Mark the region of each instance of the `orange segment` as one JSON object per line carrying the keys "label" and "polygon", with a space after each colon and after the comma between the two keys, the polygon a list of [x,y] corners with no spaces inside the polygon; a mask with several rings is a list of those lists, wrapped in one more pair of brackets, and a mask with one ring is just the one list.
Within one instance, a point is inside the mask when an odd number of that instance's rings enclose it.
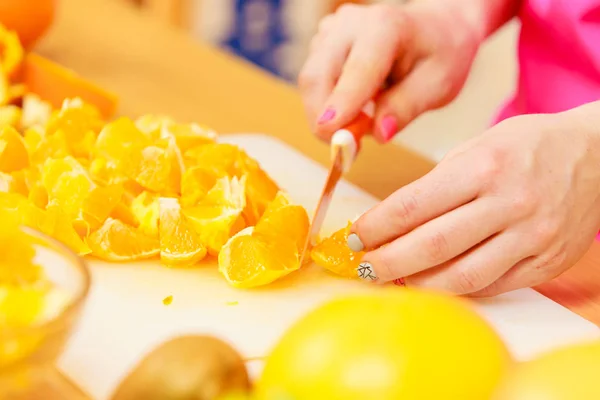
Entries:
{"label": "orange segment", "polygon": [[50,119],[52,112],[52,106],[34,94],[26,93],[23,98],[22,109],[21,126],[25,128],[30,128],[36,126],[45,126]]}
{"label": "orange segment", "polygon": [[16,32],[7,30],[4,25],[0,24],[0,49],[2,50],[0,54],[1,69],[4,76],[10,77],[14,75],[21,64],[22,63],[24,51],[18,36]]}
{"label": "orange segment", "polygon": [[101,259],[109,261],[130,261],[156,257],[160,251],[160,245],[158,239],[151,238],[136,230],[134,227],[127,225],[121,221],[110,218],[108,218],[100,228],[89,236],[87,242],[92,251],[92,255]]}
{"label": "orange segment", "polygon": [[260,234],[275,241],[282,237],[286,237],[296,243],[298,251],[302,251],[308,233],[309,223],[309,219],[306,211],[302,206],[290,204],[288,196],[283,192],[279,192],[275,198],[269,205],[261,218],[256,225],[254,230],[255,234]]}
{"label": "orange segment", "polygon": [[181,186],[181,204],[185,207],[195,206],[203,199],[211,188],[215,185],[218,178],[220,177],[213,171],[199,166],[187,168],[182,177]]}
{"label": "orange segment", "polygon": [[347,227],[339,230],[329,237],[324,239],[313,248],[311,252],[311,258],[316,264],[336,274],[344,277],[353,278],[357,277],[356,270],[365,252],[354,253],[347,246],[346,241],[350,230],[351,224],[349,223]]}
{"label": "orange segment", "polygon": [[22,114],[21,108],[17,106],[13,105],[0,106],[0,126],[9,125],[19,130],[21,124]]}
{"label": "orange segment", "polygon": [[244,216],[249,225],[255,225],[264,212],[267,206],[275,197],[279,190],[277,185],[257,164],[247,163],[245,175],[247,179],[247,205],[244,211]]}
{"label": "orange segment", "polygon": [[130,119],[122,117],[104,126],[98,137],[95,145],[97,154],[102,156],[117,163],[123,160],[135,150],[141,149],[151,145],[152,143],[149,136],[140,131]]}
{"label": "orange segment", "polygon": [[224,276],[228,283],[237,288],[250,288],[268,284],[298,269],[299,265],[298,253],[294,242],[285,238],[276,241],[268,240],[261,236],[253,234],[253,227],[248,227],[231,238],[223,247],[218,257],[219,270]]}
{"label": "orange segment", "polygon": [[4,125],[0,129],[0,172],[11,172],[23,169],[29,167],[29,155],[26,148],[25,143],[21,135],[11,126]]}
{"label": "orange segment", "polygon": [[103,187],[96,187],[91,190],[83,202],[81,211],[84,219],[92,230],[99,228],[102,224],[109,216],[121,201],[124,193],[124,189],[121,186],[115,185]]}
{"label": "orange segment", "polygon": [[195,232],[186,216],[181,213],[181,208],[176,198],[160,198],[159,202],[160,206],[160,251],[161,261],[168,265],[181,266],[185,266],[192,265],[199,261],[206,256],[207,252],[206,247],[202,243],[199,235]]}
{"label": "orange segment", "polygon": [[163,123],[162,128],[163,132],[162,135],[172,135],[175,139],[177,145],[181,152],[185,152],[190,149],[196,147],[208,144],[213,144],[217,138],[217,133],[208,128],[194,123],[190,124],[180,124],[168,121]]}
{"label": "orange segment", "polygon": [[159,196],[150,192],[144,191],[133,200],[131,206],[131,210],[137,221],[139,221],[139,228],[141,232],[151,237],[159,238],[159,231],[158,227],[160,215]]}

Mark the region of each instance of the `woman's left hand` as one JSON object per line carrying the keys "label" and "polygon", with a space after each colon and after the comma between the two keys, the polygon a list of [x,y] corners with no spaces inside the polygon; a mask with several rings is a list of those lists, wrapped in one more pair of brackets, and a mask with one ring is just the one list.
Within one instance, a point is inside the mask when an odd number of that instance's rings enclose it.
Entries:
{"label": "woman's left hand", "polygon": [[367,251],[358,275],[383,282],[404,278],[407,285],[435,288],[458,294],[489,296],[541,283],[559,275],[583,256],[600,228],[600,102],[590,104],[560,114],[519,116],[502,122],[448,154],[429,174],[399,190],[358,219],[351,229],[355,235],[348,242],[355,250],[362,245]]}

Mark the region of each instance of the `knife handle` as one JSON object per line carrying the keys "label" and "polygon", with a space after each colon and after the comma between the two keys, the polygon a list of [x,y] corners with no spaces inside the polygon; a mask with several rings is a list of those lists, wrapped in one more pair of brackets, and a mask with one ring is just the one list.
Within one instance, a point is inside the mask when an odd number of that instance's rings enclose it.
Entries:
{"label": "knife handle", "polygon": [[332,161],[336,156],[337,152],[341,150],[343,155],[343,173],[348,172],[360,148],[361,140],[370,130],[372,126],[375,109],[375,102],[369,101],[363,108],[355,119],[343,128],[336,131],[332,137],[331,144],[331,155]]}

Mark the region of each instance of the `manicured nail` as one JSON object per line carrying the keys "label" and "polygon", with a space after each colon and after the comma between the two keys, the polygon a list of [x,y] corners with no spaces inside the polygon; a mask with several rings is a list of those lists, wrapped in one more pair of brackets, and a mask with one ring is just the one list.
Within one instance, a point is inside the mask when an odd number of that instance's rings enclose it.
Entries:
{"label": "manicured nail", "polygon": [[396,117],[392,116],[393,115],[388,115],[383,118],[380,123],[380,127],[383,137],[385,141],[389,141],[397,132],[397,128],[398,126]]}
{"label": "manicured nail", "polygon": [[324,112],[319,118],[318,120],[318,124],[323,124],[327,122],[328,122],[334,118],[336,114],[335,110],[331,108],[327,108]]}
{"label": "manicured nail", "polygon": [[351,233],[347,238],[347,246],[354,252],[360,252],[364,250],[364,245],[358,235],[354,233]]}
{"label": "manicured nail", "polygon": [[357,273],[359,278],[363,280],[370,281],[376,281],[377,277],[375,272],[371,263],[370,263],[366,261],[360,263],[357,269]]}
{"label": "manicured nail", "polygon": [[394,279],[393,283],[398,286],[406,286],[406,283],[404,278],[400,278],[395,280]]}

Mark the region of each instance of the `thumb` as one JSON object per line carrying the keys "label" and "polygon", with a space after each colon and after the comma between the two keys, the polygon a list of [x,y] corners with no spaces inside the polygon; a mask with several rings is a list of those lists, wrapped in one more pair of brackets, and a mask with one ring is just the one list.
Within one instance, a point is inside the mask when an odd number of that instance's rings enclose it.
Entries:
{"label": "thumb", "polygon": [[378,141],[385,143],[392,139],[395,135],[420,115],[425,112],[445,105],[455,96],[458,91],[453,89],[454,85],[446,77],[445,69],[441,68],[437,60],[429,59],[414,69],[404,78],[384,92],[378,97],[376,105],[375,126],[373,130],[373,135]]}

